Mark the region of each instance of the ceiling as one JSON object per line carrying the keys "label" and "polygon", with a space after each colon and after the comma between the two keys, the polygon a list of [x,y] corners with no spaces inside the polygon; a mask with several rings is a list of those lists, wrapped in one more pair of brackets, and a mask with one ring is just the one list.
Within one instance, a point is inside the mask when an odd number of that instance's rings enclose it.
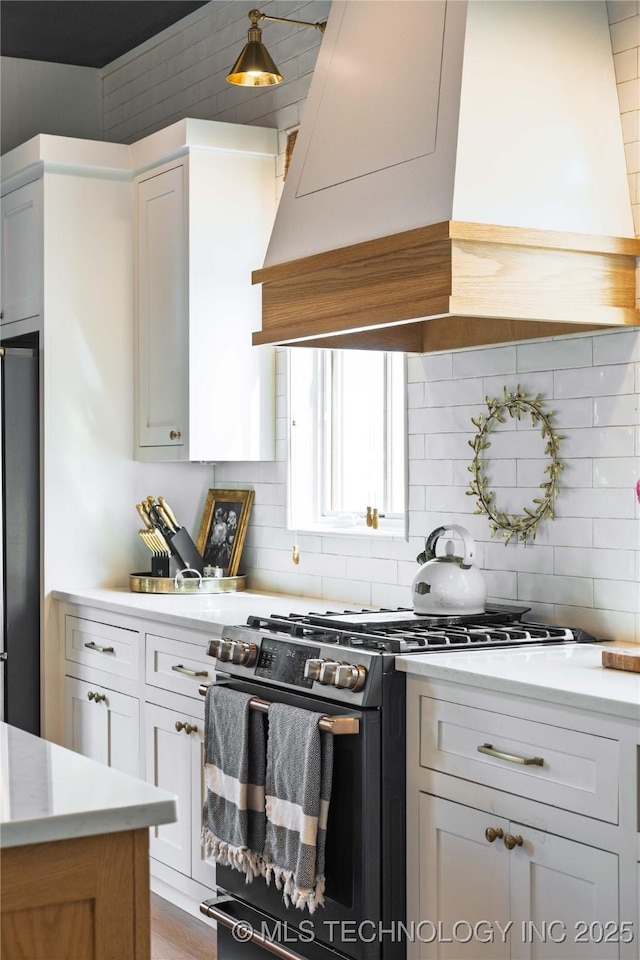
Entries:
{"label": "ceiling", "polygon": [[98,68],[106,65],[205,4],[207,0],[194,1],[190,0],[3,0],[0,4],[0,51],[2,56],[38,60]]}

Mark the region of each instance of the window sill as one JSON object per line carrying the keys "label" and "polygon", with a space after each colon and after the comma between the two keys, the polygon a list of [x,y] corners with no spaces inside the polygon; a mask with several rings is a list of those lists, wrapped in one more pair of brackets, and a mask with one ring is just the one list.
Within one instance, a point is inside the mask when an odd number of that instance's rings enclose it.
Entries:
{"label": "window sill", "polygon": [[408,538],[406,530],[406,525],[404,521],[388,522],[380,521],[377,530],[367,526],[363,519],[363,521],[348,525],[336,523],[329,521],[321,523],[302,522],[294,531],[301,534],[354,537],[368,537],[374,539],[385,539],[403,541],[407,542]]}

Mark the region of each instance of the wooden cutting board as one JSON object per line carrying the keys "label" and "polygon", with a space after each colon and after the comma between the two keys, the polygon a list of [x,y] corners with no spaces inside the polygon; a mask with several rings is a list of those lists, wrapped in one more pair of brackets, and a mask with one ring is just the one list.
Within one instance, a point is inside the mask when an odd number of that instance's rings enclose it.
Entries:
{"label": "wooden cutting board", "polygon": [[640,649],[637,653],[634,651],[611,651],[607,650],[602,652],[602,665],[609,668],[640,673]]}

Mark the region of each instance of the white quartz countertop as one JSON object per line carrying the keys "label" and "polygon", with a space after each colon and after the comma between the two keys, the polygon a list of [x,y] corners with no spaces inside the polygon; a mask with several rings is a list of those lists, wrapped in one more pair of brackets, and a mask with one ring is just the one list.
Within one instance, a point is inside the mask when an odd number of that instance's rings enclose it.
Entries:
{"label": "white quartz countertop", "polygon": [[177,819],[176,798],[168,792],[2,722],[0,726],[0,845],[4,848],[142,828],[157,824],[173,822]]}
{"label": "white quartz countertop", "polygon": [[607,644],[571,644],[530,646],[525,649],[508,649],[437,654],[399,656],[396,661],[396,668],[412,675],[464,684],[498,692],[522,695],[541,700],[569,705],[617,716],[640,720],[640,674],[602,667],[602,651],[613,647]]}
{"label": "white quartz countertop", "polygon": [[306,614],[312,611],[320,612],[330,610],[363,609],[340,601],[334,602],[315,598],[247,591],[213,594],[192,594],[186,595],[134,593],[125,588],[91,588],[71,591],[53,591],[54,599],[65,602],[86,605],[113,612],[157,620],[183,627],[204,630],[230,625],[245,624],[249,615],[264,616],[293,613]]}

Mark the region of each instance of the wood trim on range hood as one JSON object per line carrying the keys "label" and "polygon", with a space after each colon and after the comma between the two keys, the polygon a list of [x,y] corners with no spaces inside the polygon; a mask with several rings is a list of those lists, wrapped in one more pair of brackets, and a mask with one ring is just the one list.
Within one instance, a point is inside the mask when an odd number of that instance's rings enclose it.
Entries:
{"label": "wood trim on range hood", "polygon": [[629,238],[606,237],[454,221],[450,220],[253,271],[253,283],[262,284],[263,328],[252,336],[254,345],[269,344],[426,352],[522,340],[630,325],[640,325],[640,312],[636,307],[636,258],[640,257],[640,241]]}

